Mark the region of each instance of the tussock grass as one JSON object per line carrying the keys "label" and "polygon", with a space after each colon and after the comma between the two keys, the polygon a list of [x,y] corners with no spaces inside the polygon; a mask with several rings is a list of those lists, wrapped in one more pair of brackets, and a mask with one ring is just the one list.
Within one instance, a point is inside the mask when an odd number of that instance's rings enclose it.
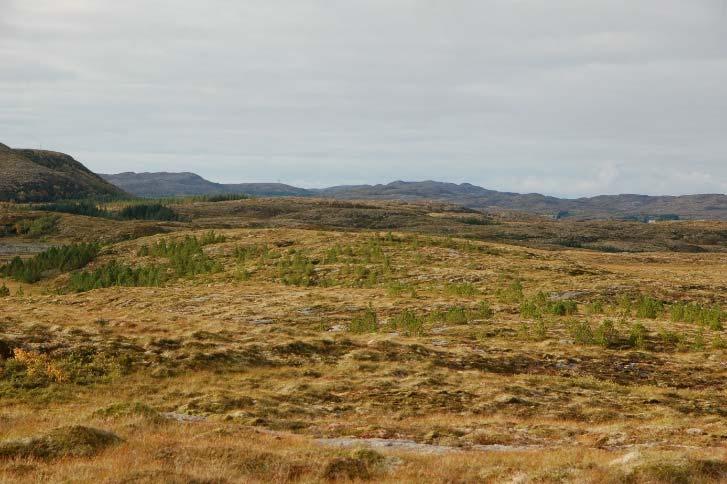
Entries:
{"label": "tussock grass", "polygon": [[[45,277],[33,285],[3,279],[13,292],[24,287],[28,296],[3,298],[0,320],[0,439],[7,441],[49,435],[49,429],[70,425],[108,430],[124,440],[94,453],[60,458],[15,457],[0,460],[0,480],[113,482],[123,480],[186,482],[195,480],[305,482],[354,479],[376,482],[508,482],[513,481],[636,482],[672,478],[719,483],[721,469],[709,463],[721,459],[718,436],[727,432],[721,413],[725,331],[711,327],[706,318],[671,314],[678,301],[706,301],[705,310],[722,305],[720,256],[715,255],[611,254],[572,249],[566,253],[403,234],[277,228],[220,229],[212,234],[184,231],[109,244],[86,270]],[[52,288],[116,263],[116,275],[98,275],[115,287],[81,294],[52,292]],[[127,271],[158,269],[160,280],[140,288]],[[644,293],[664,306],[653,317],[638,316]],[[198,273],[185,267],[197,258],[214,262],[214,271]],[[555,298],[572,292],[592,303],[575,304]],[[218,205],[214,210],[247,209],[247,201]],[[635,449],[641,452],[625,464],[612,463]],[[675,468],[655,470],[662,463],[672,463]],[[129,285],[115,285],[130,276]]]}

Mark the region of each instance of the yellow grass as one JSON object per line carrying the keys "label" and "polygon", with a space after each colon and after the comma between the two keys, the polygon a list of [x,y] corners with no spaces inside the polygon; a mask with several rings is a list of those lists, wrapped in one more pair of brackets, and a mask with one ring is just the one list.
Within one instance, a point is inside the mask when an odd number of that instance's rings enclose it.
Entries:
{"label": "yellow grass", "polygon": [[[583,250],[557,251],[400,233],[305,230],[281,227],[216,229],[227,241],[206,246],[205,253],[222,264],[220,272],[173,280],[162,287],[114,287],[75,294],[62,291],[69,276],[63,273],[24,288],[25,296],[16,295],[19,284],[5,280],[13,294],[0,300],[0,340],[17,350],[12,364],[5,360],[0,380],[0,441],[41,435],[58,426],[77,424],[112,431],[125,440],[93,457],[56,459],[0,458],[0,480],[36,482],[317,482],[352,479],[386,482],[716,482],[727,479],[727,414],[727,351],[717,343],[727,332],[668,320],[668,310],[649,320],[619,313],[617,298],[645,294],[669,303],[684,299],[725,306],[727,258],[724,253],[600,253]],[[519,315],[519,304],[497,295],[515,280],[522,281],[525,298],[577,291],[578,313],[572,316],[544,315],[544,334],[536,335],[534,320]],[[625,343],[634,322],[648,328],[648,348],[575,343],[570,329],[573,318],[595,327],[610,318]],[[172,232],[109,244],[89,269],[115,259],[137,266],[166,261],[136,254],[142,245],[205,232],[184,227]],[[293,249],[315,262],[316,286],[283,285],[277,263]],[[431,315],[458,306],[473,312],[484,301],[494,310],[494,316],[453,325]],[[407,308],[423,318],[424,335],[408,337],[391,327],[391,320]],[[348,331],[350,321],[369,307],[377,314],[379,331],[361,334]],[[375,463],[355,449],[382,441],[369,439],[407,440],[420,445],[407,448],[375,447]],[[235,248],[267,243],[272,256],[235,259]],[[391,264],[361,254],[376,239]],[[111,411],[108,406],[138,402],[152,413]],[[331,248],[350,245],[355,255],[325,262]],[[376,281],[360,281],[355,270],[361,267],[378,272]],[[359,439],[360,444],[342,448],[327,444],[334,438]],[[446,288],[469,283],[477,293],[464,296]],[[664,330],[679,334],[683,342],[671,345],[660,339]],[[603,314],[586,314],[586,304],[602,299]],[[392,283],[402,283],[414,291],[389,291]]]}

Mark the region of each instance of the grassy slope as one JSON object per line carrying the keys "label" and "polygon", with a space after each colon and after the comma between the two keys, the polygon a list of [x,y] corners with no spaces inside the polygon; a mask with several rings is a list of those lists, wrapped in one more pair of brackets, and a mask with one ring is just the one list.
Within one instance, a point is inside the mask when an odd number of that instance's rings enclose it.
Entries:
{"label": "grassy slope", "polygon": [[48,200],[93,197],[116,197],[126,195],[122,190],[106,182],[71,157],[61,153],[39,150],[12,150],[7,147],[0,149],[0,171],[4,174],[0,180],[0,200],[44,201]]}
{"label": "grassy slope", "polygon": [[[50,362],[73,373],[73,380],[28,385],[29,380],[0,377],[0,439],[41,434],[59,425],[80,424],[114,431],[126,441],[94,457],[48,461],[38,460],[0,461],[0,480],[135,480],[179,482],[200,478],[234,481],[314,481],[351,476],[389,482],[500,482],[516,479],[540,482],[719,481],[724,475],[727,403],[725,350],[716,344],[727,332],[669,320],[666,310],[649,320],[619,308],[619,297],[645,293],[666,301],[692,300],[725,306],[727,262],[723,253],[602,253],[583,250],[552,250],[401,234],[289,228],[321,212],[320,206],[285,212],[284,205],[245,201],[184,206],[199,217],[187,226],[170,224],[178,232],[118,242],[107,248],[95,267],[115,257],[136,266],[163,262],[163,258],[136,255],[142,245],[194,233],[189,225],[230,225],[232,212],[253,224],[266,219],[272,227],[217,229],[227,240],[204,247],[205,253],[221,263],[222,272],[180,279],[160,288],[111,288],[79,294],[52,294],[68,277],[62,274],[25,290],[25,295],[1,299],[0,338],[30,350],[52,349]],[[519,304],[501,293],[517,278],[523,281],[525,295],[578,291],[579,311],[574,317],[546,316],[543,333],[533,319],[519,315]],[[637,322],[647,327],[645,348],[576,345],[569,327],[573,318],[596,326],[611,318],[623,339]],[[406,309],[422,315],[458,306],[474,310],[484,300],[492,306],[495,315],[462,322],[425,321],[423,335],[408,336],[390,325]],[[378,449],[383,461],[315,442],[317,438],[408,439],[423,445],[415,450]],[[316,263],[317,285],[307,287],[282,285],[279,262],[293,248]],[[347,327],[371,305],[379,317],[379,332],[354,334]],[[416,227],[419,208],[389,206],[372,220],[401,217]],[[63,225],[94,224],[94,218],[67,216],[54,240],[79,233]],[[236,247],[270,247],[267,256],[234,257]],[[171,412],[199,417],[195,422],[178,422],[155,412]],[[587,302],[604,300],[604,312],[588,314]],[[349,246],[352,252],[331,260],[331,249]],[[68,352],[92,356],[71,367]],[[379,252],[370,250],[373,236],[389,261],[387,269]],[[378,274],[376,280],[360,279],[362,267]],[[137,401],[149,407],[107,407]],[[662,336],[676,334],[680,343]],[[337,224],[353,220],[343,215]]]}

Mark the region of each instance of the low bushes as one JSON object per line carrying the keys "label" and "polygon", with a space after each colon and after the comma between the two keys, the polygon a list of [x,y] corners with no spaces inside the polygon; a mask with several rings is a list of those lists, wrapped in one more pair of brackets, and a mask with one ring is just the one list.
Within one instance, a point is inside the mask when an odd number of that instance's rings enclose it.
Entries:
{"label": "low bushes", "polygon": [[500,301],[504,303],[519,303],[524,299],[523,288],[522,284],[519,280],[515,280],[506,287],[498,289],[497,296]]}
{"label": "low bushes", "polygon": [[33,238],[41,237],[55,232],[58,224],[59,216],[50,215],[46,216],[42,216],[34,219],[27,219],[21,220],[15,224],[14,229],[17,235],[26,235]]}
{"label": "low bushes", "polygon": [[368,307],[362,314],[353,318],[348,326],[349,331],[353,333],[376,333],[379,329],[378,318],[376,313],[372,307]]}
{"label": "low bushes", "polygon": [[211,231],[198,238],[194,236],[188,236],[182,239],[168,241],[164,238],[151,245],[143,245],[137,252],[138,257],[163,257],[169,261],[165,264],[153,264],[148,266],[136,267],[114,260],[92,271],[88,271],[72,274],[67,287],[72,291],[81,292],[93,289],[117,286],[159,286],[172,278],[219,272],[222,268],[220,263],[212,259],[204,253],[203,246],[223,242],[227,239]]}
{"label": "low bushes", "polygon": [[[425,334],[427,324],[433,324],[437,323],[453,325],[466,324],[476,321],[491,318],[494,313],[488,303],[483,302],[473,308],[468,308],[460,306],[456,306],[434,310],[428,314],[422,314],[410,309],[406,309],[390,318],[387,325],[389,330],[398,332],[407,336],[421,336]],[[377,332],[381,329],[376,312],[370,306],[361,314],[353,318],[348,326],[349,331],[356,333],[372,333]]]}
{"label": "low bushes", "polygon": [[444,309],[441,309],[431,312],[428,318],[431,322],[436,322],[448,324],[467,324],[475,320],[488,319],[493,316],[494,312],[487,302],[482,302],[474,308],[467,308],[459,306],[455,306]]}
{"label": "low bushes", "polygon": [[415,312],[408,309],[393,317],[390,321],[391,328],[398,331],[407,336],[420,336],[424,334],[424,319]]}
{"label": "low bushes", "polygon": [[157,265],[137,268],[113,260],[107,264],[92,271],[85,271],[72,274],[68,283],[68,289],[74,292],[84,292],[89,290],[117,286],[159,286],[169,278],[165,268]]}
{"label": "low bushes", "polygon": [[533,298],[523,300],[520,305],[520,312],[521,316],[535,319],[547,314],[559,316],[568,316],[576,314],[578,310],[578,306],[575,301],[567,300],[552,301],[548,299],[546,295],[541,291]]}
{"label": "low bushes", "polygon": [[722,322],[727,318],[727,313],[718,306],[711,307],[706,307],[696,303],[675,303],[670,308],[670,316],[672,321],[677,322],[685,322],[703,325],[715,330],[724,330]]}
{"label": "low bushes", "polygon": [[311,286],[316,285],[317,279],[313,263],[307,256],[297,251],[293,251],[278,261],[278,272],[282,283],[287,285],[306,286]]}
{"label": "low bushes", "polygon": [[641,296],[636,302],[635,306],[636,312],[636,317],[641,318],[655,319],[664,312],[664,306],[662,302],[648,296]]}
{"label": "low bushes", "polygon": [[59,271],[63,272],[78,269],[83,267],[96,258],[100,249],[100,245],[93,243],[80,243],[51,248],[27,260],[16,257],[0,269],[0,274],[22,282],[33,283],[39,281],[47,271]]}
{"label": "low bushes", "polygon": [[461,297],[474,297],[478,292],[476,288],[472,284],[468,283],[453,283],[445,285],[445,292],[450,295]]}

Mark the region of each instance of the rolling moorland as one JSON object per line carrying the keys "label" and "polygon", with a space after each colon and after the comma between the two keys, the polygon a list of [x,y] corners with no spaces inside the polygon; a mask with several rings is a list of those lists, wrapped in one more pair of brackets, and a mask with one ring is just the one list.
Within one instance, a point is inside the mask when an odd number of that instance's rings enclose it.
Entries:
{"label": "rolling moorland", "polygon": [[434,200],[479,210],[496,211],[518,211],[560,218],[583,219],[686,219],[727,220],[727,194],[709,194],[674,196],[651,196],[630,194],[618,195],[606,195],[575,199],[562,199],[535,193],[527,194],[494,191],[467,183],[457,184],[432,181],[414,182],[397,181],[387,184],[331,187],[320,189],[305,189],[282,184],[268,183],[221,184],[211,182],[193,173],[136,173],[129,172],[118,174],[101,174],[103,178],[130,193],[140,197],[162,197],[224,193],[245,193],[256,196],[302,196],[343,199],[429,201]]}
{"label": "rolling moorland", "polygon": [[724,482],[727,477],[727,225],[723,221],[640,222],[550,220],[518,212],[486,213],[442,202],[352,201],[310,198],[240,198],[232,196],[166,200],[0,205],[0,481],[167,482],[313,482],[348,481],[397,482]]}
{"label": "rolling moorland", "polygon": [[4,197],[15,202],[0,202],[0,481],[149,482],[604,482],[725,482],[727,471],[727,221],[663,220],[648,224],[614,217],[658,212],[657,204],[587,216],[545,217],[537,211],[478,210],[465,203],[450,203],[463,191],[481,195],[480,187],[431,182],[350,188],[323,198],[274,184],[257,189],[274,191],[275,197],[255,198],[210,186],[208,192],[169,199],[133,199],[64,154],[2,147]]}

